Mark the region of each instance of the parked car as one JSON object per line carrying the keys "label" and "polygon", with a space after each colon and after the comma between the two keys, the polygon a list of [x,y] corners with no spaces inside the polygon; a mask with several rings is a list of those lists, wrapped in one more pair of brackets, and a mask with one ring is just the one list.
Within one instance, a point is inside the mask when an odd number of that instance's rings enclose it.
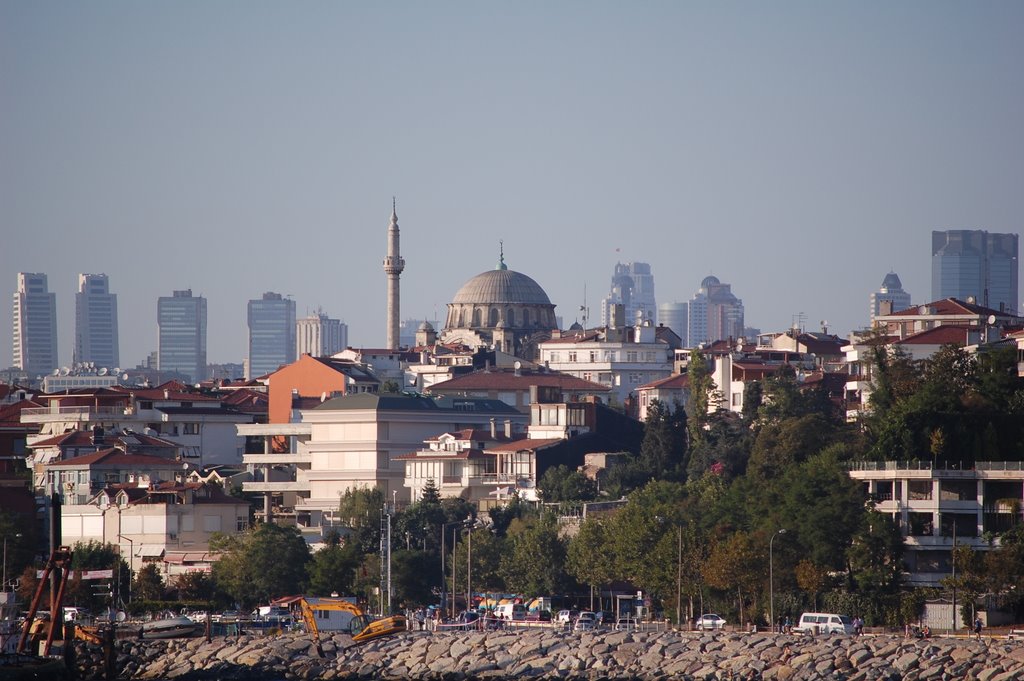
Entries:
{"label": "parked car", "polygon": [[595,613],[588,611],[584,611],[579,613],[573,627],[574,631],[582,631],[593,630],[596,626],[596,617]]}
{"label": "parked car", "polygon": [[710,613],[708,614],[704,614],[697,622],[697,629],[702,631],[705,630],[712,630],[721,629],[726,624],[726,620],[717,614]]}
{"label": "parked car", "polygon": [[572,624],[579,617],[579,610],[564,609],[559,611],[555,622],[566,624]]}
{"label": "parked car", "polygon": [[830,613],[803,613],[794,631],[809,634],[830,634],[835,633],[852,635],[854,631],[852,619],[848,616]]}
{"label": "parked car", "polygon": [[617,631],[626,631],[634,629],[636,626],[636,620],[630,617],[621,617],[616,620],[614,628]]}
{"label": "parked car", "polygon": [[615,613],[608,611],[598,611],[595,613],[596,617],[596,623],[598,626],[605,625],[614,626],[616,619]]}
{"label": "parked car", "polygon": [[529,622],[550,622],[552,618],[552,613],[548,610],[534,610],[527,613],[525,620]]}

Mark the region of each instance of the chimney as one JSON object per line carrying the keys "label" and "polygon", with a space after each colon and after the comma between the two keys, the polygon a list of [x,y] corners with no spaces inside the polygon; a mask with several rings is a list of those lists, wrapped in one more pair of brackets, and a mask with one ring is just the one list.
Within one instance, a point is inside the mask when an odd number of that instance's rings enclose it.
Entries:
{"label": "chimney", "polygon": [[170,390],[166,389],[164,391],[164,399],[169,399],[169,391]]}
{"label": "chimney", "polygon": [[512,437],[512,422],[510,419],[506,419],[504,423],[504,429],[506,438],[511,439]]}
{"label": "chimney", "polygon": [[495,440],[497,438],[496,427],[496,422],[494,418],[490,418],[490,435],[492,440]]}

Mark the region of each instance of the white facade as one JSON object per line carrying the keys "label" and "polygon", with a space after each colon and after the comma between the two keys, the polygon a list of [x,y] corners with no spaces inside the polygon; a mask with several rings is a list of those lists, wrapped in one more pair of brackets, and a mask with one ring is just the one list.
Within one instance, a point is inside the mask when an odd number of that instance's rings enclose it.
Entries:
{"label": "white facade", "polygon": [[640,386],[671,375],[673,352],[667,344],[656,341],[653,327],[646,326],[633,328],[632,340],[613,341],[592,339],[576,340],[569,338],[554,339],[540,344],[540,362],[553,370],[562,372],[609,387],[611,391],[608,398],[613,404],[624,405],[631,392]]}
{"label": "white facade", "polygon": [[333,319],[319,311],[308,317],[297,320],[296,325],[296,357],[306,354],[316,357],[321,357],[333,355],[345,349],[348,344],[348,329],[346,324],[337,319]]}
{"label": "white facade", "polygon": [[863,482],[867,492],[876,502],[876,510],[892,517],[901,530],[906,550],[904,559],[911,584],[918,586],[936,586],[951,573],[951,553],[954,545],[966,545],[981,552],[993,548],[983,535],[1003,532],[1019,521],[1014,511],[1024,500],[1024,462],[976,462],[974,468],[933,468],[929,462],[861,462],[849,473],[853,479]]}

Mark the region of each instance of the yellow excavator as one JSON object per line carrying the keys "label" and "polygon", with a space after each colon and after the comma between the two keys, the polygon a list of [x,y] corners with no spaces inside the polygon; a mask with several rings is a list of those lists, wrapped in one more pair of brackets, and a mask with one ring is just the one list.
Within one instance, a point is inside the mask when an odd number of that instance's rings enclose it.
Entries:
{"label": "yellow excavator", "polygon": [[321,657],[323,656],[320,640],[320,628],[317,623],[317,619],[332,620],[331,613],[339,613],[340,617],[330,625],[332,630],[350,634],[354,642],[360,643],[406,631],[408,622],[404,615],[394,615],[377,619],[365,613],[356,605],[348,601],[335,598],[322,598],[310,599],[302,598],[298,602],[307,631],[311,635]]}

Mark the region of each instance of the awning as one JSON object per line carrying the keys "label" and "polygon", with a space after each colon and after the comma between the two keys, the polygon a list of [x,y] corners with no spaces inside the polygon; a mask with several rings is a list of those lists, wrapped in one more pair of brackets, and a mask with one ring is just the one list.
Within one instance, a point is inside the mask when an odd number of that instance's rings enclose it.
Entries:
{"label": "awning", "polygon": [[158,558],[163,556],[165,550],[162,546],[156,545],[143,545],[137,555],[143,558]]}
{"label": "awning", "polygon": [[205,563],[217,562],[221,554],[206,552],[194,552],[168,551],[164,553],[163,559],[165,563],[182,565],[186,564]]}

